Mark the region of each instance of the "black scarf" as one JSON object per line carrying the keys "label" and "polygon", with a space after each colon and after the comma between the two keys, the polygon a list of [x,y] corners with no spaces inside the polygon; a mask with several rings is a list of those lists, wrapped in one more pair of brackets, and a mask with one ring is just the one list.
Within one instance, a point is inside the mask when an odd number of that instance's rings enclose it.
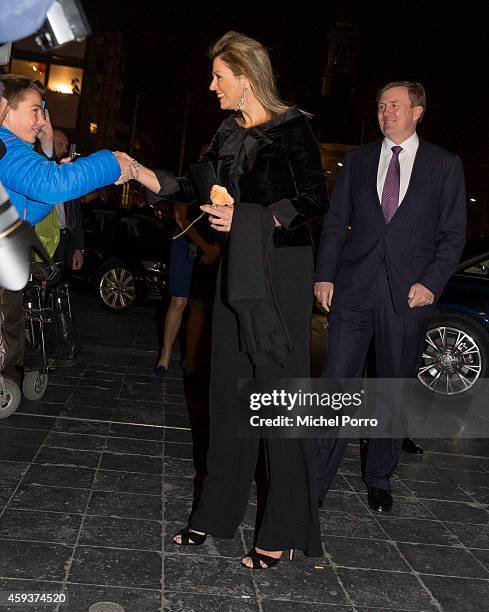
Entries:
{"label": "black scarf", "polygon": [[259,204],[239,202],[234,211],[229,243],[229,258],[227,278],[227,296],[229,303],[238,315],[242,350],[248,354],[256,367],[275,362],[284,367],[290,346],[287,331],[274,297],[271,279],[271,258],[273,246],[274,220],[271,212]]}

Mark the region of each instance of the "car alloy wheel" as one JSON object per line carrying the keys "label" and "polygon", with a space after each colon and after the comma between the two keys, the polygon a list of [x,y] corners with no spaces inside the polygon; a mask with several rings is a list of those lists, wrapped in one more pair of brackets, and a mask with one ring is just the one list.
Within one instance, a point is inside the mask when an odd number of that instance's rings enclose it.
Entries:
{"label": "car alloy wheel", "polygon": [[426,342],[420,367],[418,371],[418,378],[425,387],[436,393],[448,396],[456,395],[470,391],[485,372],[487,359],[487,350],[481,340],[477,331],[463,321],[452,320],[429,327],[425,337]]}
{"label": "car alloy wheel", "polygon": [[105,306],[113,310],[118,311],[126,310],[131,307],[136,298],[136,291],[134,278],[131,272],[126,268],[114,266],[105,271],[100,278],[98,288],[100,299]]}

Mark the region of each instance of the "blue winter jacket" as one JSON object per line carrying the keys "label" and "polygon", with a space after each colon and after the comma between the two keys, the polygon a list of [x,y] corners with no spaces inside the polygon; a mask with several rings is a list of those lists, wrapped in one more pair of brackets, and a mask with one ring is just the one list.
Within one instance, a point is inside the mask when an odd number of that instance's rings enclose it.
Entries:
{"label": "blue winter jacket", "polygon": [[84,158],[80,158],[74,163],[58,164],[47,159],[33,150],[33,145],[25,142],[17,137],[5,127],[0,127],[0,138],[6,146],[6,153],[0,161],[0,179],[9,195],[12,203],[16,208],[20,217],[33,225],[48,215],[56,203],[68,201],[115,182],[121,174],[120,166],[112,152],[104,149]]}

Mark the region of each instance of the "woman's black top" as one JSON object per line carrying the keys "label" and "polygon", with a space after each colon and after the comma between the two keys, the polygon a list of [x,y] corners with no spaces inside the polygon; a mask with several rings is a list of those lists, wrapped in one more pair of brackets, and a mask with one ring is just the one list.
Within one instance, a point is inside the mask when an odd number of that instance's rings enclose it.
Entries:
{"label": "woman's black top", "polygon": [[[199,161],[211,161],[215,169],[220,185],[225,186],[234,198],[237,206],[241,202],[259,203],[268,208],[283,226],[274,230],[274,243],[276,247],[309,245],[313,243],[306,222],[326,214],[328,206],[326,178],[321,163],[319,148],[306,115],[297,109],[291,109],[256,127],[244,128],[237,123],[235,115],[227,117],[221,124],[214,136],[208,150]],[[160,197],[187,203],[195,203],[197,195],[189,177],[175,177],[165,170],[157,170],[156,174],[161,186]]]}

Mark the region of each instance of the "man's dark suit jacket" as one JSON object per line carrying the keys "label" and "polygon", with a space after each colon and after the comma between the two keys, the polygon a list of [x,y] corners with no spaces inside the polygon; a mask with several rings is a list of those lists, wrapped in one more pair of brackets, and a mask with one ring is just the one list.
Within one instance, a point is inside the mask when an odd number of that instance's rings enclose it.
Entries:
{"label": "man's dark suit jacket", "polygon": [[386,225],[377,192],[377,174],[382,141],[368,144],[347,152],[332,195],[330,210],[325,220],[317,261],[316,282],[329,281],[335,284],[332,306],[334,310],[361,304],[368,295],[381,265],[385,260],[394,308],[397,314],[404,317],[424,316],[434,307],[408,308],[408,295],[411,285],[418,281],[434,293],[435,299],[439,297],[458,262],[465,242],[466,220],[466,198],[463,168],[459,157],[441,148],[420,139],[407,192],[393,219]]}

